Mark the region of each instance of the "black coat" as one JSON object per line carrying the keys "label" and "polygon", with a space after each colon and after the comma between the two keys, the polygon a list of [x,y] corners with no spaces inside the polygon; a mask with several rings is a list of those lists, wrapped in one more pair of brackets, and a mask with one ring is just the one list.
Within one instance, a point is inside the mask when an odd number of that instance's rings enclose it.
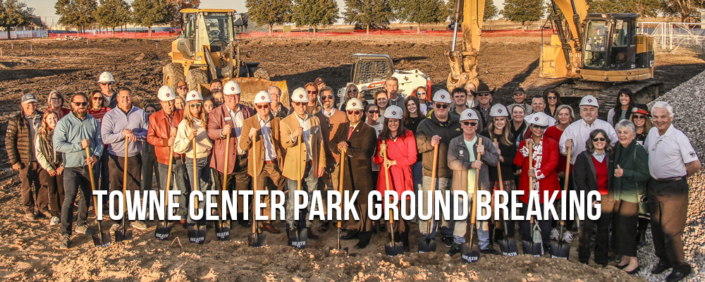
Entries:
{"label": "black coat", "polygon": [[354,130],[349,140],[347,138],[350,127],[350,122],[345,122],[340,125],[329,145],[332,152],[339,154],[338,143],[346,141],[348,142],[346,157],[340,159],[345,161],[344,174],[344,190],[351,191],[351,196],[354,191],[360,191],[357,198],[357,204],[367,204],[368,195],[371,191],[376,189],[376,180],[372,176],[371,160],[375,152],[377,140],[375,129],[364,123],[360,122]]}
{"label": "black coat", "polygon": [[[577,187],[578,191],[585,191],[585,197],[591,191],[598,191],[597,180],[594,162],[593,164],[592,154],[586,150],[579,154],[576,158],[573,170],[573,175],[574,181]],[[612,196],[613,192],[612,183],[612,178],[614,174],[614,159],[610,156],[606,156],[606,160],[608,161],[607,167],[608,185],[608,195]]]}

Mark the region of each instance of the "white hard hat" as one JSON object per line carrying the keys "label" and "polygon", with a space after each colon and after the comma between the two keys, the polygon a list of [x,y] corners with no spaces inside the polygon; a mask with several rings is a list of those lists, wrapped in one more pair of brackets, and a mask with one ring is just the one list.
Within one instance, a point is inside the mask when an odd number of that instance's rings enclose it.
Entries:
{"label": "white hard hat", "polygon": [[508,117],[509,115],[509,113],[507,109],[504,105],[500,104],[496,104],[492,106],[490,110],[490,117]]}
{"label": "white hard hat", "polygon": [[189,92],[188,91],[185,102],[188,102],[198,100],[203,100],[202,96],[201,95],[198,91],[194,90],[193,90]]}
{"label": "white hard hat", "polygon": [[161,101],[171,101],[175,100],[175,95],[173,90],[171,87],[164,85],[158,90],[158,99]]}
{"label": "white hard hat", "polygon": [[226,95],[231,95],[240,94],[241,92],[239,85],[234,81],[229,81],[224,85],[223,90],[223,94]]}
{"label": "white hard hat", "polygon": [[591,95],[588,95],[582,98],[580,103],[579,106],[591,106],[598,107],[599,109],[598,99]]}
{"label": "white hard hat", "polygon": [[362,102],[358,99],[357,98],[353,98],[349,100],[348,101],[346,105],[346,111],[349,110],[363,110],[363,106]]}
{"label": "white hard hat", "polygon": [[269,93],[265,91],[261,91],[257,93],[254,100],[254,104],[267,103],[271,103],[271,99]]}
{"label": "white hard hat", "polygon": [[538,113],[533,114],[530,121],[529,121],[532,125],[543,126],[545,127],[549,125],[549,116],[542,112],[538,112]]}
{"label": "white hard hat", "polygon": [[433,102],[447,103],[448,104],[452,103],[451,98],[451,96],[447,90],[442,89],[437,91],[436,91],[434,95],[433,96]]}
{"label": "white hard hat", "polygon": [[393,106],[389,106],[385,111],[384,116],[385,119],[396,119],[401,120],[403,115],[403,110],[398,106],[392,105]]}
{"label": "white hard hat", "polygon": [[471,120],[479,120],[477,115],[475,111],[472,109],[465,109],[460,115],[460,121]]}
{"label": "white hard hat", "polygon": [[115,81],[112,74],[111,73],[106,71],[107,72],[103,72],[99,77],[98,83],[104,83],[115,82]]}
{"label": "white hard hat", "polygon": [[300,87],[294,90],[291,98],[292,102],[303,102],[308,103],[309,101],[308,92],[302,87]]}

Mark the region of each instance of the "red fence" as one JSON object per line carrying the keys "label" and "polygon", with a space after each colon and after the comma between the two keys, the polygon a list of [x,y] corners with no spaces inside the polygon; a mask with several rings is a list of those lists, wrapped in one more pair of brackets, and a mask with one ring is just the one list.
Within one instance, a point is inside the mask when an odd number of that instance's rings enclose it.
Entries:
{"label": "red fence", "polygon": [[[439,30],[435,31],[427,30],[423,30],[419,33],[415,30],[376,30],[370,30],[368,35],[365,30],[341,31],[318,31],[315,36],[334,36],[369,35],[418,35],[416,34],[435,36],[452,36],[453,32],[450,30]],[[482,37],[523,36],[541,36],[541,30],[528,30],[524,31],[520,30],[487,30],[482,32]],[[313,32],[304,31],[300,32],[288,32],[286,33],[279,31],[272,33],[272,36],[281,37],[310,37],[314,36]],[[265,37],[269,36],[267,32],[253,31],[243,35],[243,37]]]}
{"label": "red fence", "polygon": [[147,32],[116,32],[113,34],[110,32],[90,32],[86,33],[50,33],[48,38],[63,38],[67,36],[71,37],[92,38],[150,38],[170,37],[179,35],[179,32],[152,32],[151,37],[149,35]]}

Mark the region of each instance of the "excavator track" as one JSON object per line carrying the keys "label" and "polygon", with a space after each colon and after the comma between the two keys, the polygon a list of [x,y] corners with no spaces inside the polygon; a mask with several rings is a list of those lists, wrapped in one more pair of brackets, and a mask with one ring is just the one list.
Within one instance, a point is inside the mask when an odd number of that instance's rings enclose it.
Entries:
{"label": "excavator track", "polygon": [[568,81],[557,86],[556,89],[560,93],[562,103],[571,105],[575,109],[577,115],[579,109],[578,105],[583,96],[594,95],[598,100],[600,105],[599,112],[600,118],[605,119],[609,110],[614,108],[620,90],[626,88],[632,90],[635,102],[641,104],[647,104],[661,95],[665,92],[663,83],[653,80],[636,81],[620,83],[608,82],[598,82],[574,80],[575,81]]}

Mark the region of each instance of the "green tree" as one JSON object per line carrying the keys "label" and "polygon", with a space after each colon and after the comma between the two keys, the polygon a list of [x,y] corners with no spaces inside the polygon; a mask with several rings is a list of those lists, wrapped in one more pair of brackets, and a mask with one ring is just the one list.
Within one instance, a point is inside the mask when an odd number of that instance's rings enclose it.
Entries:
{"label": "green tree", "polygon": [[589,2],[589,13],[636,13],[643,17],[650,17],[657,16],[660,8],[661,8],[661,3],[657,0],[597,0]]}
{"label": "green tree", "polygon": [[391,6],[394,12],[395,17],[402,22],[409,22],[417,24],[417,32],[420,33],[420,28],[421,24],[436,23],[444,21],[448,18],[449,14],[448,7],[444,0],[397,0],[391,2]]}
{"label": "green tree", "polygon": [[104,28],[110,28],[113,35],[116,27],[119,26],[126,22],[130,19],[130,8],[128,4],[123,0],[100,0],[100,6],[97,8],[96,13],[97,20],[100,26]]}
{"label": "green tree", "polygon": [[345,0],[347,8],[344,14],[344,20],[346,23],[359,25],[365,27],[368,34],[371,26],[386,27],[391,21],[395,19],[389,0]]}
{"label": "green tree", "polygon": [[314,35],[316,34],[318,25],[332,25],[338,17],[338,8],[335,0],[294,0],[292,19],[296,24],[298,26],[308,25],[313,27]]}
{"label": "green tree", "polygon": [[680,17],[682,23],[695,16],[696,16],[697,12],[697,8],[701,7],[695,2],[690,0],[660,0],[661,6],[660,10],[667,16],[676,16]]}
{"label": "green tree", "polygon": [[173,17],[173,6],[169,3],[163,0],[135,0],[132,4],[133,11],[132,16],[133,23],[148,28],[148,36],[151,37],[152,31],[152,26],[156,24],[166,24],[172,21]]}
{"label": "green tree", "polygon": [[86,26],[90,26],[96,22],[95,13],[97,9],[97,4],[95,0],[58,0],[56,4],[55,3],[56,14],[60,15],[59,24],[71,27],[72,26],[76,27],[76,28],[79,33],[84,31]]}
{"label": "green tree", "polygon": [[486,20],[490,20],[496,18],[500,13],[499,9],[494,4],[492,0],[487,0],[485,1],[484,18]]}
{"label": "green tree", "polygon": [[24,2],[20,2],[17,0],[4,0],[4,2],[0,1],[0,26],[5,28],[7,32],[7,38],[11,40],[11,27],[26,26],[32,24],[32,19],[34,8],[28,8]]}
{"label": "green tree", "polygon": [[246,0],[247,13],[254,22],[259,26],[264,25],[268,25],[269,35],[271,36],[273,32],[273,25],[278,24],[282,24],[291,20],[292,12],[292,0]]}
{"label": "green tree", "polygon": [[521,23],[524,29],[528,27],[527,23],[540,20],[544,15],[545,8],[542,0],[506,0],[504,8],[501,13],[503,16],[511,21]]}
{"label": "green tree", "polygon": [[180,10],[190,8],[198,8],[200,5],[200,0],[167,0],[167,3],[172,6],[172,17],[171,26],[181,26],[183,23],[183,19],[181,15]]}

